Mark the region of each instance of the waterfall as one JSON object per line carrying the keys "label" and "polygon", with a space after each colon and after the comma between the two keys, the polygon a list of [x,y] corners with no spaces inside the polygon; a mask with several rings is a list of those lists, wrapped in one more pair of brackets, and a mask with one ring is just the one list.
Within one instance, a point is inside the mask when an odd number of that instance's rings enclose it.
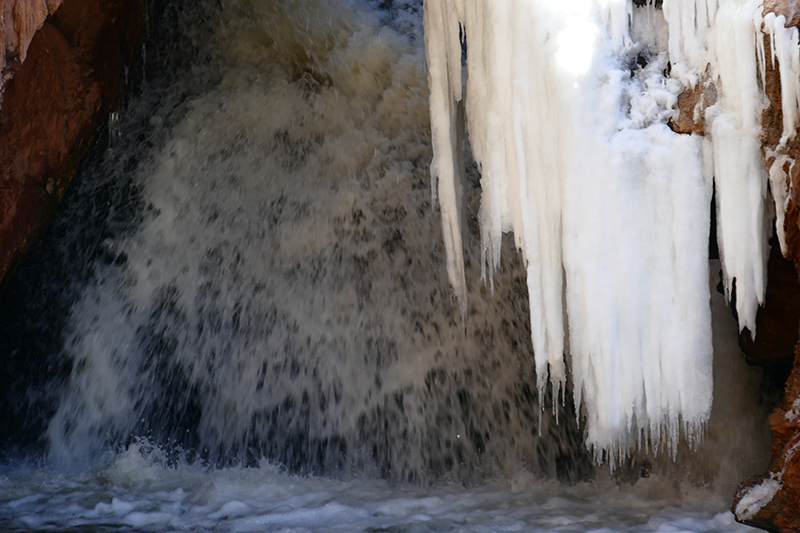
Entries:
{"label": "waterfall", "polygon": [[[428,175],[430,149],[426,78],[419,3],[398,4],[383,20],[347,2],[226,2],[212,27],[172,39],[189,42],[203,60],[182,68],[167,67],[168,81],[148,70],[142,99],[133,101],[118,114],[119,134],[70,210],[105,218],[90,244],[80,229],[71,237],[97,254],[69,267],[84,272],[60,298],[70,300],[59,348],[69,365],[45,431],[49,460],[60,465],[93,465],[108,452],[143,436],[164,449],[215,465],[256,464],[265,457],[296,472],[378,476],[396,480],[475,479],[511,472],[521,463],[554,477],[579,480],[592,470],[575,417],[568,407],[559,418],[538,408],[521,264],[509,263],[506,280],[473,302],[466,326],[448,285],[437,212],[431,203]],[[87,205],[101,185],[109,190],[105,214]],[[471,196],[477,202],[478,184],[474,174]],[[147,63],[157,61],[150,45]]]}
{"label": "waterfall", "polygon": [[[548,280],[561,280],[561,258],[541,257],[546,273],[532,281],[532,261],[516,252],[524,237],[526,255],[535,249],[530,238],[548,242],[549,211],[532,234],[492,234],[491,250],[483,247],[488,231],[507,230],[506,219],[487,229],[486,198],[502,201],[484,182],[487,165],[470,129],[471,151],[451,150],[459,187],[442,193],[444,167],[438,159],[438,201],[456,201],[455,210],[432,201],[430,173],[433,157],[429,96],[422,1],[228,0],[150,4],[146,72],[130,72],[138,80],[114,119],[113,142],[98,142],[67,197],[53,227],[0,301],[0,340],[7,402],[0,405],[0,418],[10,430],[0,442],[0,527],[40,527],[228,528],[247,532],[277,526],[326,530],[417,527],[452,529],[470,524],[508,527],[614,523],[622,531],[653,519],[653,528],[678,519],[663,508],[688,504],[687,514],[725,531],[735,527],[722,498],[691,483],[729,495],[738,481],[762,468],[770,442],[759,394],[759,373],[743,363],[725,298],[714,291],[720,264],[692,265],[693,296],[713,305],[699,310],[703,346],[715,362],[716,395],[696,407],[710,414],[703,443],[690,454],[690,442],[675,440],[674,455],[641,449],[619,459],[614,472],[593,462],[588,392],[575,405],[567,360],[553,393],[537,345],[556,336],[530,328],[535,312],[556,331],[575,294],[553,292]],[[707,225],[709,193],[702,174],[690,171],[664,210],[698,209],[688,224]],[[701,151],[697,138],[674,139],[663,124],[664,102],[656,114],[643,117],[642,136],[685,154],[687,166]],[[634,283],[661,284],[669,272],[645,272],[664,257],[655,251],[645,265],[625,261],[647,237],[632,235],[608,263],[635,271]],[[639,204],[594,206],[598,210],[626,209],[629,222],[658,194],[671,191],[665,169],[657,189],[642,191]],[[641,169],[677,165],[666,148],[653,152],[630,149]],[[645,85],[665,64],[655,53],[626,83]],[[503,133],[547,137],[548,131],[513,123]],[[451,285],[453,250],[458,250],[464,291]],[[704,225],[686,244],[695,255],[706,237]],[[560,350],[543,350],[552,377]],[[662,304],[644,288],[638,294],[653,308]],[[675,330],[651,325],[664,343]],[[557,309],[538,310],[544,292]],[[620,187],[638,178],[632,172],[619,175]],[[633,501],[641,516],[616,509]],[[539,215],[519,209],[513,223]],[[43,462],[31,472],[19,456]],[[610,160],[607,171],[626,168],[622,160]],[[467,103],[453,115],[476,116]],[[668,256],[673,271],[686,258]],[[456,34],[451,53],[463,53]],[[455,222],[443,233],[442,215]],[[567,194],[540,184],[545,194]],[[566,266],[574,249],[562,247]],[[599,239],[616,228],[597,228]],[[465,132],[451,131],[457,145]],[[563,229],[578,223],[564,216]]]}

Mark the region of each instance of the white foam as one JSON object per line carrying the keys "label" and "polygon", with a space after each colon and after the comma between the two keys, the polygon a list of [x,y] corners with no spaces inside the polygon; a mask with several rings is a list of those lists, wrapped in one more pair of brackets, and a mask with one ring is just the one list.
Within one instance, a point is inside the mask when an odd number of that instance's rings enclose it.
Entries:
{"label": "white foam", "polygon": [[[130,150],[124,158],[141,162],[133,174],[128,166],[110,181],[133,182],[146,209],[132,227],[102,245],[123,264],[100,264],[71,311],[66,350],[76,366],[48,430],[51,461],[70,468],[92,464],[112,447],[143,435],[225,461],[256,460],[264,455],[300,471],[373,474],[398,480],[469,479],[513,470],[520,464],[536,464],[555,475],[556,456],[575,457],[576,470],[588,468],[574,419],[560,425],[557,439],[540,439],[533,428],[551,431],[554,415],[532,407],[533,359],[519,307],[525,304],[516,280],[504,279],[494,285],[501,307],[489,296],[472,299],[465,321],[447,283],[438,214],[431,208],[428,181],[430,142],[423,48],[344,2],[225,2],[214,44],[217,63],[195,65],[189,84],[209,70],[222,79],[196,94],[174,79],[162,107],[141,103],[145,123],[154,115],[170,126],[152,148],[132,141],[151,132],[125,133],[115,151]],[[470,228],[470,276],[477,277],[479,247],[473,244],[478,230]],[[181,99],[193,93],[173,116],[169,114],[170,98]],[[524,273],[518,262],[509,267]]]}
{"label": "white foam", "polygon": [[[537,478],[521,469],[515,478],[471,488],[454,485],[432,488],[389,485],[385,482],[366,480],[343,482],[325,478],[291,476],[266,463],[258,468],[209,469],[180,462],[169,468],[149,458],[155,455],[149,446],[141,442],[112,459],[110,468],[81,472],[67,479],[55,472],[21,466],[3,466],[6,482],[0,484],[0,524],[12,528],[132,528],[155,532],[183,530],[261,531],[268,530],[330,532],[427,528],[437,530],[488,531],[549,531],[565,529],[576,532],[701,531],[712,533],[743,533],[755,530],[734,522],[724,500],[713,493],[687,486],[673,493],[663,492],[656,498],[645,496],[653,482],[672,487],[674,482],[652,478],[621,488],[602,476],[594,482],[567,486]],[[18,498],[21,492],[31,493],[28,499]],[[135,465],[132,454],[141,455]]]}

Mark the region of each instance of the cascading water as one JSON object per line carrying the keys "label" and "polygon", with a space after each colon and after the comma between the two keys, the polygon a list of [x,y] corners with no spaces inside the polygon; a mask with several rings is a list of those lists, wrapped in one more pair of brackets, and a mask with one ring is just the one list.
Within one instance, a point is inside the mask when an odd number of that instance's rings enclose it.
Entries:
{"label": "cascading water", "polygon": [[[740,361],[735,328],[720,294],[713,297],[716,396],[705,442],[695,454],[680,446],[677,459],[640,452],[612,473],[593,465],[571,402],[552,411],[553,398],[539,398],[528,311],[526,272],[508,237],[491,286],[476,289],[463,309],[449,286],[440,218],[429,192],[430,128],[420,0],[363,4],[309,0],[236,0],[223,3],[151,4],[148,27],[159,40],[148,42],[147,69],[118,116],[112,140],[100,144],[71,191],[53,229],[3,297],[2,340],[6,394],[0,414],[10,431],[0,439],[5,459],[0,471],[0,527],[23,530],[83,527],[249,531],[310,528],[314,530],[589,530],[604,526],[620,531],[653,530],[671,523],[696,530],[731,531],[737,527],[723,510],[736,482],[764,467],[770,439],[757,397],[758,377]],[[479,177],[473,165],[465,177],[465,274],[469,287],[480,287]]]}

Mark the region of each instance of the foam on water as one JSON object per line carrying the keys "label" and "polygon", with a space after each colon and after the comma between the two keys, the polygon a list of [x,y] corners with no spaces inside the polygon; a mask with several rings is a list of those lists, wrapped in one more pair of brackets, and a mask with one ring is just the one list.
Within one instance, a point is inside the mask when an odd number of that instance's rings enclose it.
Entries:
{"label": "foam on water", "polygon": [[537,478],[524,470],[508,479],[468,489],[455,484],[434,488],[393,486],[381,481],[343,482],[325,478],[292,476],[267,463],[255,468],[227,468],[210,470],[182,463],[168,468],[158,450],[141,441],[114,457],[108,468],[87,471],[70,477],[49,470],[18,467],[0,469],[0,527],[12,531],[35,529],[82,528],[104,531],[124,530],[149,531],[175,530],[240,532],[261,531],[337,531],[458,532],[519,531],[646,532],[650,531],[744,533],[753,529],[735,523],[722,498],[713,492],[686,486],[652,497],[652,487],[665,484],[655,477],[622,488],[609,479],[569,486]]}

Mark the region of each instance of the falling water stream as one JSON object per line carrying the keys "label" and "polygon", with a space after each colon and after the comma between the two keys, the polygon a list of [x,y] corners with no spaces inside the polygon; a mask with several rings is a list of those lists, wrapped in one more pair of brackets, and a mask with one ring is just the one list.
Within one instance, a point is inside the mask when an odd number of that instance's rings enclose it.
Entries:
{"label": "falling water stream", "polygon": [[[744,364],[736,342],[736,326],[720,294],[712,290],[715,358],[715,401],[704,443],[696,453],[681,446],[676,462],[666,454],[643,450],[613,471],[593,464],[575,408],[537,399],[525,275],[510,238],[492,292],[480,283],[479,176],[473,164],[469,172],[466,269],[470,294],[465,321],[448,282],[439,215],[431,200],[429,170],[431,154],[420,1],[230,0],[210,3],[150,2],[147,51],[129,72],[130,95],[79,174],[52,228],[3,295],[0,323],[4,394],[0,418],[8,429],[0,438],[0,529],[18,531],[746,531],[727,510],[737,482],[766,468],[770,436],[759,391],[760,374]],[[718,263],[712,262],[712,287],[717,283]]]}

